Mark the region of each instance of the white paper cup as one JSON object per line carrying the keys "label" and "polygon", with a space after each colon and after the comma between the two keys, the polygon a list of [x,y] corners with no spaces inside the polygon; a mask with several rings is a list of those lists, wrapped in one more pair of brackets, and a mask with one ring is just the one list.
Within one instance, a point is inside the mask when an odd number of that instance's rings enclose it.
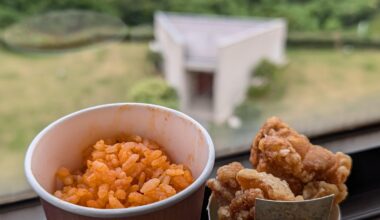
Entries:
{"label": "white paper cup", "polygon": [[[25,160],[25,171],[28,182],[40,197],[47,219],[92,219],[96,218],[129,219],[200,219],[203,197],[204,185],[212,170],[215,156],[213,143],[208,133],[197,121],[178,111],[155,105],[136,103],[118,103],[92,107],[71,114],[55,121],[38,134],[29,146]],[[82,161],[82,151],[101,139],[116,137],[129,134],[138,135],[156,141],[165,151],[173,162],[183,164],[190,168],[195,180],[190,186],[173,196],[161,201],[143,206],[119,209],[102,209],[90,208],[72,204],[62,200],[52,195],[55,190],[55,173],[59,167],[64,166],[72,170],[78,169]]]}

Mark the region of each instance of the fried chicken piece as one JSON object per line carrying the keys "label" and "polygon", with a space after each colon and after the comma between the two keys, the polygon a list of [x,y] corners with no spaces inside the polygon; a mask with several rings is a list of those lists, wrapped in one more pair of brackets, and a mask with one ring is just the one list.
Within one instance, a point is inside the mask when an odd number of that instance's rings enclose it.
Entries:
{"label": "fried chicken piece", "polygon": [[352,163],[351,158],[346,154],[339,152],[335,154],[320,146],[311,144],[307,137],[298,133],[276,117],[272,117],[265,123],[256,136],[252,144],[250,160],[253,165],[258,171],[270,173],[288,182],[293,192],[297,195],[303,194],[303,186],[309,182],[320,181],[338,185],[342,184],[346,181],[351,169]]}
{"label": "fried chicken piece", "polygon": [[338,184],[338,185],[327,183],[324,181],[314,181],[316,182],[311,182],[305,185],[303,192],[303,197],[306,199],[312,199],[322,197],[333,194],[335,195],[334,202],[336,204],[338,204],[345,199],[348,194],[347,192],[347,188],[345,184]]}
{"label": "fried chicken piece", "polygon": [[241,163],[237,162],[232,162],[232,163],[220,167],[217,171],[217,180],[218,180],[223,184],[232,189],[239,189],[240,187],[236,179],[236,176],[239,171],[243,169],[244,169],[244,167]]}
{"label": "fried chicken piece", "polygon": [[234,194],[233,190],[229,189],[229,188],[224,186],[221,182],[216,179],[209,179],[207,182],[207,186],[211,189],[213,194],[215,197],[215,198],[221,206],[229,204],[232,199],[234,198]]}
{"label": "fried chicken piece", "polygon": [[253,169],[244,169],[239,171],[236,177],[242,189],[259,189],[263,192],[264,198],[274,200],[280,200],[291,201],[295,200],[295,197],[289,186],[287,182],[280,179],[264,172],[259,172]]}
{"label": "fried chicken piece", "polygon": [[256,169],[261,172],[266,172],[276,176],[277,177],[287,181],[293,191],[297,195],[302,193],[303,185],[302,179],[306,179],[307,178],[312,179],[312,177],[303,177],[303,173],[302,158],[289,143],[285,140],[275,136],[268,136],[260,140],[258,148],[260,155],[259,162],[256,166]]}
{"label": "fried chicken piece", "polygon": [[338,152],[334,154],[330,151],[320,146],[313,145],[308,152],[305,157],[303,161],[304,168],[306,172],[315,174],[314,180],[320,180],[339,185],[345,182],[349,176],[352,165],[352,161],[350,157],[342,152]]}
{"label": "fried chicken piece", "polygon": [[224,205],[229,204],[234,197],[235,197],[235,192],[241,189],[236,179],[236,176],[239,171],[244,168],[241,163],[236,162],[232,162],[232,163],[223,166],[218,169],[216,179],[210,179],[207,181],[207,185],[213,192],[217,200],[220,205]]}
{"label": "fried chicken piece", "polygon": [[218,220],[232,220],[232,216],[229,208],[229,205],[227,205],[219,207],[218,211],[217,212],[218,216]]}
{"label": "fried chicken piece", "polygon": [[[232,215],[234,217],[237,219],[254,219],[254,210],[256,198],[264,198],[264,195],[261,189],[248,189],[246,190],[236,191],[235,197],[231,202],[229,208]],[[247,216],[244,218],[242,217]]]}
{"label": "fried chicken piece", "polygon": [[[254,215],[250,213],[252,212],[248,210],[242,210],[237,213],[234,216],[230,211],[229,206],[223,206],[218,209],[218,220],[254,220]],[[254,209],[253,207],[252,209]]]}
{"label": "fried chicken piece", "polygon": [[278,136],[284,138],[288,140],[299,155],[304,158],[310,147],[310,143],[306,136],[299,134],[294,130],[284,123],[277,117],[270,117],[264,124],[257,134],[252,144],[250,160],[252,164],[259,164],[259,148],[258,150],[259,143],[264,137],[269,136]]}
{"label": "fried chicken piece", "polygon": [[234,219],[239,220],[247,220],[254,219],[254,210],[256,198],[264,198],[263,192],[259,189],[246,189],[248,190],[243,190],[237,191],[229,206],[224,206],[219,208],[218,210],[218,214],[219,220],[230,220]]}
{"label": "fried chicken piece", "polygon": [[286,181],[289,185],[290,188],[295,195],[302,195],[302,193],[304,185],[299,179],[295,177],[291,174],[285,173],[280,170],[277,169],[270,164],[265,163],[260,163],[256,168],[256,170],[261,171],[265,170],[266,172],[271,174],[276,177],[280,178],[282,180],[286,180]]}

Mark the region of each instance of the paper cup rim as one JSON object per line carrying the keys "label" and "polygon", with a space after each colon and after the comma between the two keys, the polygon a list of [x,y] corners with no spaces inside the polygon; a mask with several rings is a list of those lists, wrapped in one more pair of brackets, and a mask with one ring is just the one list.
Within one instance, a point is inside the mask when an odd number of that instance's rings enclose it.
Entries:
{"label": "paper cup rim", "polygon": [[[142,103],[113,103],[107,104],[99,105],[83,109],[69,114],[58,119],[50,124],[39,133],[33,140],[29,146],[26,153],[24,167],[26,178],[30,185],[41,198],[47,202],[57,207],[69,212],[85,216],[105,218],[127,217],[150,213],[170,206],[176,204],[197,191],[205,182],[211,173],[213,168],[215,157],[215,152],[212,140],[206,129],[198,122],[189,116],[179,111],[158,105]],[[117,209],[100,209],[81,206],[67,202],[56,197],[45,190],[38,182],[34,176],[31,167],[32,157],[37,144],[45,134],[59,124],[74,117],[93,111],[100,109],[109,108],[120,107],[123,106],[136,106],[162,110],[175,115],[190,122],[200,129],[201,133],[205,137],[208,148],[208,160],[206,165],[198,178],[189,186],[182,191],[166,199],[153,203],[141,206]]]}

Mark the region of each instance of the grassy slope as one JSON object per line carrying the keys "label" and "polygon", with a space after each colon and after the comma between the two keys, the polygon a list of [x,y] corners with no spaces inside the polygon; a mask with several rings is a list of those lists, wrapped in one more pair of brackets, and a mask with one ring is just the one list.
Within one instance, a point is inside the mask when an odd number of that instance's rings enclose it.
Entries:
{"label": "grassy slope", "polygon": [[[126,101],[127,91],[131,84],[142,78],[153,74],[153,69],[146,59],[147,45],[138,43],[128,44],[109,43],[60,54],[32,55],[13,54],[5,51],[0,51],[0,149],[1,185],[5,184],[7,187],[0,186],[0,195],[5,192],[18,191],[26,187],[24,181],[19,181],[23,175],[22,162],[25,149],[37,132],[54,120],[62,116],[85,107],[105,103]],[[12,169],[3,169],[7,167]]]}
{"label": "grassy slope", "polygon": [[280,84],[286,85],[286,89],[280,94],[271,94],[267,97],[257,99],[245,100],[248,106],[257,110],[257,116],[245,115],[242,128],[236,130],[211,126],[214,137],[221,137],[214,140],[222,153],[231,151],[231,146],[241,147],[240,149],[247,149],[254,134],[265,119],[273,115],[279,116],[303,132],[310,135],[321,133],[328,129],[332,130],[339,129],[358,122],[379,120],[378,108],[380,107],[380,51],[374,50],[354,50],[349,53],[338,50],[331,50],[289,49],[287,58],[289,62],[283,73]]}
{"label": "grassy slope", "polygon": [[264,105],[266,109],[274,108],[274,112],[268,111],[271,113],[275,113],[298,117],[301,116],[310,117],[310,112],[312,115],[329,113],[343,109],[348,112],[352,111],[363,110],[362,106],[346,109],[350,103],[355,102],[361,99],[373,99],[375,94],[380,94],[380,52],[375,50],[355,51],[351,53],[347,54],[337,50],[290,50],[288,55],[289,63],[283,74],[283,81],[286,85],[286,89],[283,95],[275,103],[271,100],[263,100],[259,102]]}
{"label": "grassy slope", "polygon": [[337,112],[343,113],[358,112],[358,116],[364,109],[362,105],[353,106],[350,104],[359,103],[363,100],[368,104],[380,94],[380,52],[376,50],[356,51],[350,54],[345,54],[340,51],[322,50],[315,50],[311,51],[305,50],[290,51],[289,56],[290,63],[284,74],[288,88],[283,97],[276,104],[286,107],[286,110],[297,117],[301,115],[307,118],[309,113],[315,111],[314,115],[322,115]]}

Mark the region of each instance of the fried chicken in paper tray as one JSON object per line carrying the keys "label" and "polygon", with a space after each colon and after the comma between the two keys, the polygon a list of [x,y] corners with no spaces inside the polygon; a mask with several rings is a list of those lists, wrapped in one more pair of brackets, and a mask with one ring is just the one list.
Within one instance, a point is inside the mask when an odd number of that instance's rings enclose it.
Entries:
{"label": "fried chicken in paper tray", "polygon": [[276,117],[272,117],[266,121],[254,139],[251,148],[250,161],[255,169],[245,169],[239,162],[233,162],[218,169],[216,178],[208,180],[207,185],[211,190],[220,207],[218,210],[218,215],[219,219],[254,219],[255,205],[256,198],[260,198],[272,200],[295,201],[317,198],[333,194],[335,195],[334,203],[338,204],[344,200],[348,194],[345,182],[349,176],[352,164],[351,158],[347,155],[341,152],[334,153],[320,146],[311,144],[307,137],[299,133],[293,129]]}

